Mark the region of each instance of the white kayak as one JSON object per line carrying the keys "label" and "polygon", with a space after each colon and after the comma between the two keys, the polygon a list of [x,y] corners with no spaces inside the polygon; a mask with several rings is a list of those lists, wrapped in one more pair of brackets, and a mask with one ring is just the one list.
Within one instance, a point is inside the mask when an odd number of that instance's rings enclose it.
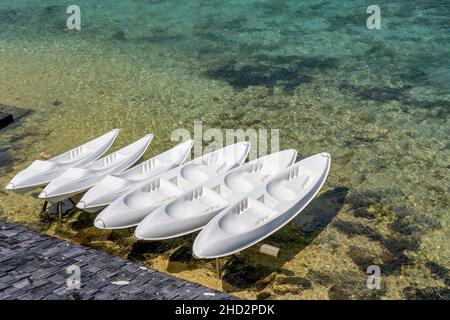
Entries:
{"label": "white kayak", "polygon": [[264,239],[284,226],[300,213],[312,200],[322,187],[327,177],[332,159],[328,153],[321,153],[305,159],[284,170],[257,189],[234,203],[211,220],[196,238],[193,247],[193,255],[198,258],[216,258],[231,255],[249,247]]}
{"label": "white kayak", "polygon": [[90,141],[64,153],[45,161],[40,160],[36,160],[29,166],[14,176],[12,180],[7,184],[6,189],[22,194],[32,190],[46,185],[63,173],[67,168],[80,167],[88,164],[102,156],[113,144],[119,132],[119,129],[115,129],[95,139]]}
{"label": "white kayak", "polygon": [[195,188],[190,189],[165,205],[160,207],[138,224],[135,233],[135,237],[142,240],[160,240],[172,238],[192,233],[204,227],[209,221],[235,201],[263,184],[279,171],[294,164],[297,154],[296,150],[290,149],[264,156],[249,162],[233,170],[207,182]]}
{"label": "white kayak", "polygon": [[58,177],[50,182],[39,195],[39,198],[55,203],[71,197],[76,194],[84,192],[105,176],[111,174],[117,174],[127,169],[143,156],[154,136],[150,134],[117,151],[94,162],[80,168],[71,168],[65,171]]}
{"label": "white kayak", "polygon": [[115,200],[129,191],[141,183],[169,170],[180,166],[186,159],[189,155],[193,144],[193,140],[189,140],[179,144],[171,149],[119,174],[112,175],[108,175],[101,180],[86,192],[77,204],[77,208],[81,209],[88,212],[95,212],[105,208]]}
{"label": "white kayak", "polygon": [[94,224],[98,229],[118,229],[136,226],[143,219],[157,208],[165,203],[181,194],[186,190],[194,186],[199,185],[213,178],[238,166],[244,162],[250,149],[250,144],[247,142],[240,142],[212,152],[195,159],[150,180],[140,185],[125,195],[118,198],[102,211],[95,219]]}

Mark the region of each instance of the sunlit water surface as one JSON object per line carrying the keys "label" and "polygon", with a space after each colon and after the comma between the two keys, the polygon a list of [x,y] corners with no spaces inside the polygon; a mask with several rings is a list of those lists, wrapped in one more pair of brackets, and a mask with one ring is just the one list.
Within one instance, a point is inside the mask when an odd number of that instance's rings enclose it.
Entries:
{"label": "sunlit water surface", "polygon": [[[378,1],[382,11],[382,30],[367,30],[367,1],[281,1],[272,0],[200,1],[130,0],[97,2],[85,0],[76,1],[81,9],[81,31],[66,31],[66,1],[21,1],[3,0],[0,5],[0,103],[33,110],[17,124],[0,131],[0,184],[5,185],[13,175],[42,155],[57,154],[116,127],[122,128],[114,150],[149,132],[156,134],[146,159],[172,146],[171,133],[176,128],[192,129],[194,120],[202,120],[205,128],[253,128],[280,129],[280,148],[296,148],[302,158],[324,150],[332,154],[333,162],[329,178],[319,196],[294,222],[269,238],[267,242],[282,248],[278,259],[246,251],[222,261],[222,279],[217,279],[213,262],[194,260],[191,255],[192,236],[165,242],[138,243],[132,237],[132,231],[99,231],[92,226],[93,215],[74,211],[60,222],[54,215],[40,214],[42,203],[28,195],[19,196],[0,189],[0,218],[20,222],[46,233],[105,250],[163,271],[247,298],[274,299],[323,298],[339,299],[396,298],[449,298],[450,245],[449,241],[450,101],[450,4],[446,1]],[[366,285],[366,268],[374,264],[379,265],[382,273],[381,290],[369,290]]]}

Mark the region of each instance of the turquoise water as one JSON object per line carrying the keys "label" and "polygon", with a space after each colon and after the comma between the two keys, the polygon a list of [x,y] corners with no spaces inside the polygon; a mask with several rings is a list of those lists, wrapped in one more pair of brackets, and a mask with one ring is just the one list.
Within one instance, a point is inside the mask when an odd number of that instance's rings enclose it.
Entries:
{"label": "turquoise water", "polygon": [[[286,254],[276,261],[245,252],[228,260],[222,281],[203,275],[211,267],[207,262],[185,261],[175,268],[174,264],[186,246],[183,241],[161,248],[137,246],[127,234],[113,237],[90,229],[89,219],[78,212],[63,223],[42,220],[36,200],[5,193],[1,194],[0,211],[5,218],[25,223],[47,232],[130,257],[143,256],[146,264],[247,297],[286,299],[299,298],[448,298],[450,197],[448,180],[450,169],[449,119],[450,107],[450,4],[446,1],[377,1],[381,9],[381,30],[367,30],[366,23],[368,2],[364,1],[142,1],[76,1],[81,10],[81,31],[66,31],[66,1],[12,1],[0,3],[0,103],[34,110],[20,125],[0,131],[2,184],[43,152],[59,153],[115,126],[123,128],[117,147],[150,131],[157,136],[147,157],[171,147],[170,132],[180,127],[192,130],[193,120],[202,120],[205,127],[279,129],[281,148],[295,147],[303,157],[325,150],[333,155],[333,167],[322,194],[291,226],[268,239]],[[365,269],[372,264],[380,265],[384,282],[382,290],[372,291],[365,288]]]}

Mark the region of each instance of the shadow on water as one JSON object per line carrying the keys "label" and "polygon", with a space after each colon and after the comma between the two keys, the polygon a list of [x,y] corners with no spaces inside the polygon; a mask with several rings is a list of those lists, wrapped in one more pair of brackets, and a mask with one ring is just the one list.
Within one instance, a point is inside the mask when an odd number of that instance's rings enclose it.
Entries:
{"label": "shadow on water", "polygon": [[[380,255],[374,255],[363,248],[356,245],[351,245],[347,254],[363,273],[369,265],[375,264],[379,265],[385,275],[397,275],[401,273],[403,266],[410,265],[415,262],[410,253],[420,251],[421,237],[426,231],[438,229],[442,227],[436,217],[430,216],[417,211],[411,206],[398,204],[386,206],[381,205],[386,199],[393,198],[402,197],[403,193],[398,190],[384,189],[386,190],[361,190],[352,192],[347,198],[346,202],[351,206],[350,212],[357,218],[361,218],[361,221],[347,221],[339,219],[333,222],[333,226],[341,233],[351,239],[358,236],[363,236],[376,243],[381,247],[382,251]],[[379,219],[388,215],[393,215],[393,221],[389,223],[387,232],[382,234],[373,227]],[[442,270],[435,268],[436,273],[442,274]]]}
{"label": "shadow on water", "polygon": [[[252,250],[247,250],[238,255],[221,259],[225,290],[241,289],[255,287],[261,290],[267,285],[274,276],[274,272],[286,273],[282,266],[290,260],[317,237],[340,211],[344,203],[348,189],[344,187],[338,187],[324,193],[311,203],[292,224],[286,226],[264,241],[281,249],[280,257],[276,258],[265,256]],[[191,234],[183,237],[161,241],[138,241],[134,243],[127,259],[134,261],[148,261],[159,255],[166,255],[168,259],[167,272],[175,273],[194,268],[198,268],[205,263],[211,264],[211,261],[196,260],[192,254],[192,245],[197,234]],[[261,263],[254,263],[251,256],[255,256]]]}
{"label": "shadow on water", "polygon": [[0,170],[9,171],[11,171],[11,169],[13,165],[16,160],[12,154],[7,150],[7,146],[0,146]]}
{"label": "shadow on water", "polygon": [[201,262],[197,260],[193,257],[192,248],[195,237],[197,234],[193,235],[187,236],[186,235],[184,244],[180,246],[170,254],[167,269],[168,272],[176,273],[184,270],[193,268],[200,267]]}
{"label": "shadow on water", "polygon": [[[17,156],[18,152],[17,151],[20,147],[17,142],[20,142],[25,136],[11,135],[7,140],[2,139],[0,143],[0,175],[7,172],[12,170],[13,164],[19,160]],[[0,129],[0,133],[7,132],[16,128],[21,124],[23,118],[31,114],[32,112],[30,109],[20,108],[0,103],[0,112],[12,114],[14,120],[13,122]],[[15,150],[14,155],[10,150]],[[1,19],[1,12],[0,14],[0,21]]]}
{"label": "shadow on water", "polygon": [[[42,221],[46,220],[51,221],[57,221],[59,218],[58,208],[58,204],[57,203],[53,203],[47,202],[47,207],[46,211],[42,212],[40,216]],[[62,201],[61,202],[61,210],[62,216],[63,218],[68,216],[79,210],[76,208],[74,203],[67,199]],[[39,192],[33,192],[32,195],[33,197],[37,198],[39,194]],[[87,226],[83,225],[77,230]],[[42,205],[44,205],[44,201],[42,201]]]}
{"label": "shadow on water", "polygon": [[[266,256],[251,249],[245,251],[238,255],[233,256],[227,261],[223,267],[223,280],[225,281],[224,288],[227,289],[227,285],[237,289],[245,289],[251,287],[261,290],[271,282],[275,276],[274,271],[291,277],[291,273],[283,268],[284,264],[293,259],[296,255],[313,241],[330,223],[343,207],[348,190],[346,187],[337,187],[322,194],[318,197],[290,224],[284,227],[268,238],[263,242],[281,248],[278,258]],[[306,278],[298,283],[308,282]],[[286,278],[283,282],[291,281]]]}
{"label": "shadow on water", "polygon": [[128,255],[127,258],[133,261],[140,262],[146,261],[148,262],[152,259],[162,255],[166,257],[168,261],[167,268],[167,272],[176,273],[188,269],[196,267],[196,262],[200,262],[194,258],[192,254],[192,245],[197,234],[191,234],[185,236],[172,239],[157,241],[145,241],[139,240],[133,243],[131,250]]}
{"label": "shadow on water", "polygon": [[234,256],[230,259],[229,259],[223,267],[223,287],[225,291],[233,291],[233,289],[243,290],[252,287],[257,287],[261,290],[265,288],[268,285],[270,276],[277,269],[263,265],[256,265],[248,263],[246,260],[238,256]]}
{"label": "shadow on water", "polygon": [[433,278],[443,281],[444,285],[443,287],[434,287],[416,288],[412,286],[407,287],[402,291],[407,299],[426,300],[450,300],[450,270],[447,268],[436,263],[437,262],[429,261],[425,265],[429,270]]}
{"label": "shadow on water", "polygon": [[50,5],[48,6],[35,6],[23,8],[6,8],[0,10],[0,27],[11,28],[9,29],[16,28],[23,31],[25,26],[30,26],[35,33],[46,33],[51,32],[54,34],[65,34],[66,32],[64,27],[66,22],[66,14],[67,6],[61,5]]}
{"label": "shadow on water", "polygon": [[[375,264],[379,265],[385,275],[396,275],[400,273],[403,266],[408,265],[415,261],[406,252],[414,252],[419,250],[420,246],[420,233],[408,235],[404,234],[394,235],[388,237],[381,234],[368,225],[358,222],[353,222],[338,220],[332,224],[340,232],[351,238],[358,236],[364,236],[373,241],[378,242],[382,249],[381,255],[377,256],[373,255],[363,248],[356,246],[351,246],[348,255],[357,266],[364,272],[369,265]],[[376,259],[380,259],[382,263],[376,263]],[[393,234],[396,231],[391,230]]]}
{"label": "shadow on water", "polygon": [[349,300],[353,299],[360,300],[377,300],[383,297],[387,291],[387,287],[385,282],[381,282],[381,287],[377,290],[372,290],[367,287],[367,277],[365,273],[351,270],[338,271],[331,273],[310,269],[307,274],[306,277],[311,281],[317,285],[323,286],[328,288],[328,297],[332,300]]}
{"label": "shadow on water", "polygon": [[[90,213],[82,211],[76,208],[75,204],[69,200],[65,200],[61,202],[61,217],[58,211],[58,205],[55,203],[49,204],[48,202],[46,210],[39,213],[39,224],[41,229],[49,230],[53,224],[60,224],[57,228],[58,232],[65,234],[72,231],[77,232],[83,231],[89,228],[93,227],[95,218],[97,214],[95,213]],[[35,198],[40,193],[38,192],[32,194]],[[40,205],[44,206],[44,200]]]}
{"label": "shadow on water", "polygon": [[145,241],[139,240],[135,242],[132,246],[131,250],[128,255],[128,259],[135,261],[144,261],[155,257],[158,255],[169,254],[176,248],[180,247],[186,240],[183,238],[176,238],[174,239],[165,240],[159,241]]}
{"label": "shadow on water", "polygon": [[94,224],[95,218],[97,214],[95,213],[90,213],[82,211],[78,211],[78,216],[77,214],[76,220],[70,223],[70,228],[77,231],[94,226]]}
{"label": "shadow on water", "polygon": [[342,208],[349,190],[347,187],[337,187],[322,194],[309,205],[293,222],[294,228],[299,230],[305,235],[312,235],[316,236],[324,229],[325,229],[332,220],[339,212]]}
{"label": "shadow on water", "polygon": [[358,97],[366,100],[370,100],[378,102],[385,103],[391,101],[400,101],[404,100],[408,97],[407,93],[413,87],[409,86],[404,86],[397,88],[387,87],[389,86],[381,87],[363,87],[354,86],[345,82],[344,84],[340,85],[339,90],[346,92],[352,92]]}
{"label": "shadow on water", "polygon": [[334,58],[324,57],[278,56],[258,55],[253,57],[256,62],[240,65],[235,61],[230,61],[227,63],[222,63],[219,67],[210,69],[204,73],[207,77],[226,81],[232,86],[237,89],[244,89],[250,86],[264,86],[268,88],[272,88],[276,85],[281,86],[286,94],[290,94],[298,86],[302,84],[311,82],[314,79],[309,75],[312,70],[320,69],[322,70],[334,68],[338,65],[338,60]]}
{"label": "shadow on water", "polygon": [[[399,205],[386,208],[378,207],[383,199],[402,195],[396,190],[351,190],[341,186],[323,194],[314,201],[293,222],[273,235],[264,242],[281,248],[279,259],[248,252],[230,258],[225,268],[224,279],[227,283],[223,288],[231,291],[237,289],[254,289],[260,291],[269,285],[274,284],[274,293],[280,295],[288,293],[299,294],[311,287],[312,283],[328,288],[329,298],[338,300],[351,299],[381,299],[388,290],[384,284],[380,290],[370,290],[365,286],[366,278],[365,273],[369,265],[378,264],[385,275],[397,275],[401,273],[402,267],[414,263],[414,259],[408,254],[419,250],[423,228],[434,229],[442,227],[435,221],[415,212],[411,208]],[[377,255],[355,244],[349,246],[347,254],[360,271],[346,270],[330,274],[311,269],[305,277],[298,277],[283,268],[283,265],[311,243],[327,226],[331,226],[351,239],[358,236],[364,236],[380,245],[382,249],[381,254]],[[441,287],[431,287],[423,289],[409,287],[404,290],[405,297],[420,299],[441,299],[448,294],[448,289]],[[389,235],[382,234],[371,226],[379,217],[387,214],[387,209],[394,214],[394,220],[388,225]],[[433,262],[426,265],[436,279],[440,279],[448,285],[448,269]],[[347,221],[340,218],[334,219],[345,204],[350,205],[349,212],[360,221]],[[271,297],[269,292],[263,291],[258,294],[259,298]]]}

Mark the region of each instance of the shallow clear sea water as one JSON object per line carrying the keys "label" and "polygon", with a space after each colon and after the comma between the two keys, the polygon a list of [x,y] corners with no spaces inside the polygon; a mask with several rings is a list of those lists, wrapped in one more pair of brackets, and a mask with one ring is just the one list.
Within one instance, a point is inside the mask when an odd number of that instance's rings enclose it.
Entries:
{"label": "shallow clear sea water", "polygon": [[[176,127],[192,130],[194,120],[202,120],[205,128],[280,129],[280,148],[296,148],[302,158],[324,150],[332,154],[333,162],[329,178],[318,197],[292,224],[273,235],[266,241],[281,248],[281,256],[277,259],[246,251],[223,261],[222,279],[216,279],[213,262],[193,260],[189,251],[194,237],[154,243],[137,243],[128,231],[100,232],[91,226],[94,216],[74,211],[62,221],[40,213],[41,203],[28,195],[22,196],[0,191],[0,218],[20,222],[46,233],[105,250],[194,281],[248,298],[294,299],[449,298],[450,240],[450,145],[449,141],[450,85],[450,4],[443,0],[415,1],[378,1],[381,11],[381,30],[367,30],[367,1],[283,1],[267,0],[203,1],[129,0],[96,2],[84,0],[76,1],[81,9],[81,31],[66,30],[66,1],[4,0],[0,3],[0,103],[33,110],[17,124],[0,131],[0,184],[5,185],[12,176],[44,153],[58,154],[117,126],[123,129],[114,149],[150,132],[156,136],[145,158],[159,153],[173,145],[169,138]],[[366,267],[375,264],[381,266],[382,284],[380,291],[366,288]]]}

